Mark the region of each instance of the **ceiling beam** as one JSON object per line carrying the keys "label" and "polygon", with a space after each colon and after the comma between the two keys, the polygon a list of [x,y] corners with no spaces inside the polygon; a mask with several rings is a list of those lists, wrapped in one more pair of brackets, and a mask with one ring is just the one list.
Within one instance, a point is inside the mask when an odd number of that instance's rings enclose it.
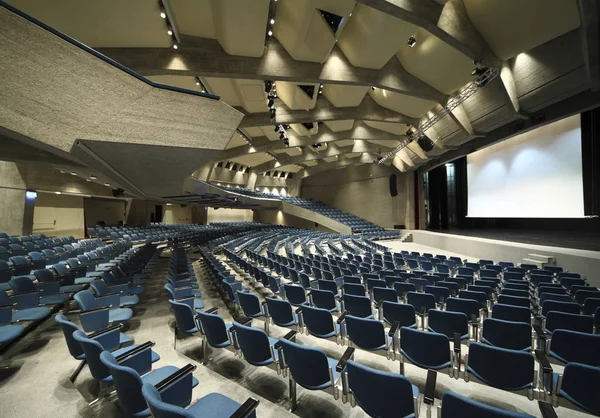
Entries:
{"label": "ceiling beam", "polygon": [[[282,100],[276,100],[276,113],[275,124],[304,123],[338,120],[347,120],[351,119],[358,120],[378,121],[418,125],[418,119],[408,117],[379,105],[367,93],[358,107],[344,107],[340,108],[336,107],[322,95],[318,97],[314,108],[307,110],[292,110],[285,105]],[[272,123],[268,112],[254,113],[248,113],[241,107],[235,108],[245,115],[239,127],[244,128],[271,125]]]}
{"label": "ceiling beam", "polygon": [[296,173],[295,178],[301,179],[326,171],[357,164],[369,164],[374,162],[377,156],[365,153],[358,157],[350,159],[343,156],[339,158],[339,160],[334,162],[321,164],[313,167],[309,167]]}
{"label": "ceiling beam", "polygon": [[600,90],[600,36],[599,21],[600,7],[597,0],[578,0],[581,22],[581,31],[584,59],[588,73],[592,90],[596,91]]}
{"label": "ceiling beam", "polygon": [[402,67],[397,59],[392,59],[380,70],[354,67],[336,45],[324,64],[294,60],[275,38],[271,38],[262,57],[256,58],[228,55],[216,40],[182,35],[182,43],[177,50],[170,48],[101,48],[97,50],[129,68],[145,76],[160,75],[182,75],[227,78],[268,80],[315,83],[322,83],[373,86],[411,96],[443,103],[446,96],[408,72]]}

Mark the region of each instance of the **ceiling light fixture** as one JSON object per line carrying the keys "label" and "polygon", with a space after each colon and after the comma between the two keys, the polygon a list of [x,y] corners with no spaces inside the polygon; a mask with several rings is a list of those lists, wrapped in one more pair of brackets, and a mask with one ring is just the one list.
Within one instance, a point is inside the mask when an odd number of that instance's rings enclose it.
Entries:
{"label": "ceiling light fixture", "polygon": [[110,183],[104,183],[105,186],[110,186]]}
{"label": "ceiling light fixture", "polygon": [[70,175],[77,176],[77,173],[73,171],[74,172],[69,173],[72,174]]}
{"label": "ceiling light fixture", "polygon": [[173,49],[177,49],[176,50],[178,49],[178,45],[177,44],[173,44]]}
{"label": "ceiling light fixture", "polygon": [[169,36],[172,36],[173,35],[173,31],[170,29],[169,28],[167,32]]}
{"label": "ceiling light fixture", "polygon": [[162,10],[160,14],[161,18],[166,19],[167,16],[165,12],[163,11]]}
{"label": "ceiling light fixture", "polygon": [[60,195],[63,193],[59,191],[56,191],[55,194]]}
{"label": "ceiling light fixture", "polygon": [[273,33],[270,29],[268,32],[268,36],[272,36],[273,34]]}
{"label": "ceiling light fixture", "polygon": [[275,23],[275,19],[271,19],[270,21],[270,25],[271,23],[272,25]]}
{"label": "ceiling light fixture", "polygon": [[195,77],[195,82],[197,86],[200,86],[201,85],[199,77]]}
{"label": "ceiling light fixture", "polygon": [[407,43],[411,48],[415,46],[417,42],[414,36],[410,36]]}
{"label": "ceiling light fixture", "polygon": [[371,86],[371,88],[374,92],[376,89],[376,87],[375,86]]}
{"label": "ceiling light fixture", "polygon": [[92,180],[93,180],[97,179],[97,176],[93,175],[91,175],[88,177]]}

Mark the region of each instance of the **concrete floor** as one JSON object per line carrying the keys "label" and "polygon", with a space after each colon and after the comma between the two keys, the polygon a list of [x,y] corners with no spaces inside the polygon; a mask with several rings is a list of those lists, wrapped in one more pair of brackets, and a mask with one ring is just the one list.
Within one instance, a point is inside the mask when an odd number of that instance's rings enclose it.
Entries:
{"label": "concrete floor", "polygon": [[[173,350],[173,316],[169,308],[167,293],[161,288],[166,280],[167,258],[161,258],[148,283],[126,332],[137,344],[151,340],[156,343],[154,348],[162,357],[155,367],[168,365],[183,366],[189,363],[198,365],[194,375],[201,383],[193,390],[195,399],[212,392],[220,392],[241,403],[251,395],[260,401],[257,413],[258,418],[294,416],[286,409],[290,407],[287,380],[271,369],[251,366],[229,351],[209,349],[209,364],[203,367],[200,338],[193,336],[178,340],[177,350]],[[68,379],[78,363],[68,353],[62,332],[51,318],[2,355],[0,371],[0,417],[123,417],[116,398],[102,400],[91,407],[87,405],[98,389],[86,367],[73,385]],[[501,407],[508,410],[525,412],[540,418],[537,402],[530,401],[524,396],[499,390],[474,382],[453,379],[446,375],[438,374],[436,397],[439,401],[443,392],[448,389],[477,400]],[[309,391],[298,388],[299,405],[294,414],[301,417],[367,417],[361,408],[345,404],[326,393]],[[195,266],[206,307],[219,306],[219,314],[228,322],[232,320],[232,315],[213,286],[202,274],[202,262],[196,262]],[[361,363],[377,369],[398,372],[400,364],[375,354],[357,350],[354,358]],[[340,358],[346,348],[311,336],[299,335],[296,342],[322,348],[330,357]],[[423,391],[427,371],[406,364],[406,376]],[[385,241],[391,248],[435,252],[441,251],[415,244]],[[589,415],[562,407],[557,410],[559,417],[589,417]],[[245,284],[261,297],[268,296],[272,293],[260,285]],[[289,331],[271,324],[271,336],[279,338]],[[254,321],[254,326],[263,327],[262,321]],[[77,323],[77,314],[68,317]],[[421,401],[421,415],[425,416],[424,406]],[[432,417],[438,416],[434,408]]]}

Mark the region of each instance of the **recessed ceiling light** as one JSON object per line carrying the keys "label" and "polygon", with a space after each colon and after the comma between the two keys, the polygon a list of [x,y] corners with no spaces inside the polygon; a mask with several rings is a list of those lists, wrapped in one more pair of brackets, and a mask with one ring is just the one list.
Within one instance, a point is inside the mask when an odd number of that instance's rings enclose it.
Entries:
{"label": "recessed ceiling light", "polygon": [[110,183],[104,183],[105,186],[110,186]]}
{"label": "recessed ceiling light", "polygon": [[173,44],[173,49],[178,49],[178,45],[177,44]]}
{"label": "recessed ceiling light", "polygon": [[375,86],[371,86],[371,88],[374,92],[376,89],[376,87]]}
{"label": "recessed ceiling light", "polygon": [[88,177],[92,180],[93,180],[97,179],[97,176],[93,175],[91,175]]}
{"label": "recessed ceiling light", "polygon": [[273,20],[272,18],[270,21],[271,24],[274,24],[275,22],[274,18]]}
{"label": "recessed ceiling light", "polygon": [[92,180],[88,178],[88,179],[85,180],[89,182]]}
{"label": "recessed ceiling light", "polygon": [[73,171],[74,172],[69,173],[72,174],[70,175],[77,176],[77,173]]}
{"label": "recessed ceiling light", "polygon": [[172,36],[173,35],[173,31],[169,29],[167,32],[169,36]]}
{"label": "recessed ceiling light", "polygon": [[407,43],[408,43],[409,47],[411,47],[411,48],[415,46],[417,42],[414,36],[410,36]]}
{"label": "recessed ceiling light", "polygon": [[273,33],[270,29],[268,32],[268,36],[272,36],[273,34]]}
{"label": "recessed ceiling light", "polygon": [[63,194],[59,191],[56,191],[55,194],[59,195]]}
{"label": "recessed ceiling light", "polygon": [[167,17],[165,12],[161,12],[160,14],[161,18],[166,19],[166,17]]}

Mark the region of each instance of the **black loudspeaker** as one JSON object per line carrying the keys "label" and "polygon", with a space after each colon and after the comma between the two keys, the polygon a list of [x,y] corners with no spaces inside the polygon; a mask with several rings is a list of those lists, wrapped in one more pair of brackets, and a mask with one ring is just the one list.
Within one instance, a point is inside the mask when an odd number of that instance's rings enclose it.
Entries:
{"label": "black loudspeaker", "polygon": [[392,174],[389,178],[389,184],[390,194],[392,197],[396,197],[398,195],[397,186],[397,179],[395,174]]}
{"label": "black loudspeaker", "polygon": [[123,189],[119,188],[114,188],[116,189],[112,189],[112,193],[113,197],[119,197],[123,196],[125,191]]}

